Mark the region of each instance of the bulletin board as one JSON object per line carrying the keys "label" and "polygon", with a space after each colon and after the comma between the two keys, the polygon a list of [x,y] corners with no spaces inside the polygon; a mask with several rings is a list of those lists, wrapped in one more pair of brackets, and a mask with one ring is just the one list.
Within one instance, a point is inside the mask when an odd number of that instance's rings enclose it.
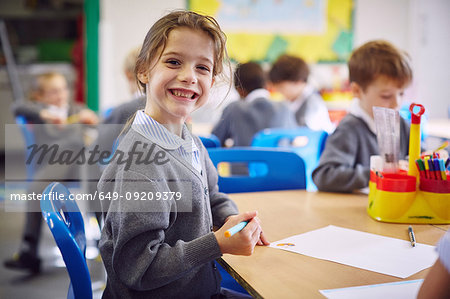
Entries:
{"label": "bulletin board", "polygon": [[347,60],[352,50],[353,40],[353,0],[188,0],[188,9],[199,13],[211,15],[216,18],[227,36],[227,48],[230,58],[237,62],[258,61],[273,62],[279,55],[286,53],[300,56],[310,63],[325,62],[342,62]]}

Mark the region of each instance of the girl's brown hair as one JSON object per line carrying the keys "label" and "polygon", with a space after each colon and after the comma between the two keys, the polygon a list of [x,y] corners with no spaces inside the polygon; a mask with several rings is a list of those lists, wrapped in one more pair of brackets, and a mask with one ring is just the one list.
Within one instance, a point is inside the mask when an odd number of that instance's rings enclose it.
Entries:
{"label": "girl's brown hair", "polygon": [[375,80],[380,76],[385,76],[395,81],[401,86],[405,86],[411,82],[413,74],[409,62],[409,57],[406,52],[398,50],[395,46],[388,42],[383,40],[375,40],[366,43],[355,50],[351,56],[348,63],[349,71],[349,76],[350,82],[355,82],[364,90]]}

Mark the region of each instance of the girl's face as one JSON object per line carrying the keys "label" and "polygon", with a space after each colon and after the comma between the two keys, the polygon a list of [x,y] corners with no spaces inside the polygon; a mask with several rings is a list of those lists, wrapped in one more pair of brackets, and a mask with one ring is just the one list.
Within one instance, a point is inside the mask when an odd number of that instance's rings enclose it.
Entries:
{"label": "girl's face", "polygon": [[202,31],[181,27],[170,31],[165,47],[158,61],[154,61],[151,66],[148,74],[139,74],[138,77],[140,81],[147,84],[147,100],[145,112],[161,124],[178,124],[183,123],[188,116],[194,111],[205,104],[208,100],[210,88],[214,82],[213,76],[214,56],[214,46],[212,38],[206,33]]}

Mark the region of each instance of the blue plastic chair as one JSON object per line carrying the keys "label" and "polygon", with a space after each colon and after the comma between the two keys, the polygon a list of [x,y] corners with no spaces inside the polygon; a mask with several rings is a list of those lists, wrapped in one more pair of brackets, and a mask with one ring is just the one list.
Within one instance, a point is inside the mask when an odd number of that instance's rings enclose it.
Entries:
{"label": "blue plastic chair", "polygon": [[69,199],[70,192],[64,185],[54,182],[47,186],[43,193],[43,198],[40,203],[42,214],[50,229],[57,245],[63,257],[70,279],[70,284],[67,296],[68,299],[92,298],[92,289],[91,280],[85,257],[86,245],[86,241],[83,218],[79,209],[75,201]]}
{"label": "blue plastic chair", "polygon": [[[17,124],[22,132],[22,134],[24,138],[26,148],[25,151],[26,156],[25,160],[29,157],[32,149],[27,147],[33,144],[35,144],[35,141],[33,129],[33,124],[28,124],[24,116],[15,116],[16,124]],[[35,171],[35,165],[32,163],[26,163],[25,167],[26,169],[27,181],[31,181]]]}
{"label": "blue plastic chair", "polygon": [[302,157],[306,165],[306,173],[307,189],[312,191],[317,189],[312,180],[312,172],[317,166],[322,152],[324,148],[328,133],[324,131],[315,131],[305,127],[299,127],[292,129],[266,129],[259,132],[253,137],[252,146],[259,147],[275,147],[288,148]]}
{"label": "blue plastic chair", "polygon": [[230,193],[263,191],[297,189],[306,189],[305,161],[293,151],[280,149],[275,149],[248,147],[236,147],[230,148],[211,149],[209,152],[210,157],[216,168],[220,162],[225,162],[254,163],[264,164],[267,169],[265,174],[253,176],[237,176],[223,177],[219,175],[218,185],[221,192]]}
{"label": "blue plastic chair", "polygon": [[208,136],[199,136],[200,139],[205,147],[205,148],[209,149],[210,148],[216,148],[221,147],[220,141],[216,135],[211,134]]}

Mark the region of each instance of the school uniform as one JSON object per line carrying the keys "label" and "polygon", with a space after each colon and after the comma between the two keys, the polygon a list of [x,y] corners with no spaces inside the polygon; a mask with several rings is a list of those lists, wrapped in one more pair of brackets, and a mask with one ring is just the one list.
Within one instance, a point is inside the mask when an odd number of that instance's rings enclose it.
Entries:
{"label": "school uniform", "polygon": [[146,100],[146,96],[140,96],[133,99],[114,108],[108,116],[103,120],[101,125],[99,128],[99,132],[98,139],[96,143],[100,145],[101,148],[107,150],[111,150],[114,142],[121,132],[122,126],[126,123],[128,119],[132,117],[136,111],[140,110],[145,108]]}
{"label": "school uniform", "polygon": [[223,146],[227,139],[232,139],[234,142],[234,146],[250,146],[253,138],[256,133],[267,128],[292,128],[296,126],[293,114],[285,103],[279,102],[274,102],[269,99],[270,93],[264,89],[256,89],[248,94],[245,99],[230,103],[224,110],[220,120],[213,129],[211,133],[218,137]]}
{"label": "school uniform", "polygon": [[307,85],[303,91],[302,95],[300,97],[289,104],[290,109],[293,111],[298,126],[305,126],[313,130],[323,130],[331,134],[334,129],[334,126],[331,122],[329,117],[328,110],[322,97],[311,86]]}
{"label": "school uniform", "polygon": [[[312,178],[317,187],[320,191],[337,192],[351,192],[368,186],[370,175],[370,156],[375,155],[379,155],[379,151],[374,120],[359,106],[359,99],[353,102],[349,112],[341,121],[333,134],[328,137],[325,147],[320,159],[319,164],[312,174]],[[404,120],[400,118],[400,154],[399,159],[403,159],[408,155],[409,141],[409,127]]]}
{"label": "school uniform", "polygon": [[[213,261],[222,254],[212,229],[223,225],[227,217],[238,213],[236,205],[224,194],[218,191],[216,170],[199,138],[193,136],[184,125],[181,138],[173,134],[142,111],[138,111],[132,126],[123,138],[116,151],[125,152],[150,153],[150,159],[156,159],[151,163],[138,163],[137,154],[133,154],[133,162],[128,165],[112,160],[103,173],[98,185],[99,192],[116,192],[120,199],[112,201],[102,201],[105,222],[99,246],[103,261],[108,275],[104,298],[209,298],[220,293],[220,275]],[[156,192],[181,192],[182,200],[125,200],[136,191],[144,194],[156,196]]]}

